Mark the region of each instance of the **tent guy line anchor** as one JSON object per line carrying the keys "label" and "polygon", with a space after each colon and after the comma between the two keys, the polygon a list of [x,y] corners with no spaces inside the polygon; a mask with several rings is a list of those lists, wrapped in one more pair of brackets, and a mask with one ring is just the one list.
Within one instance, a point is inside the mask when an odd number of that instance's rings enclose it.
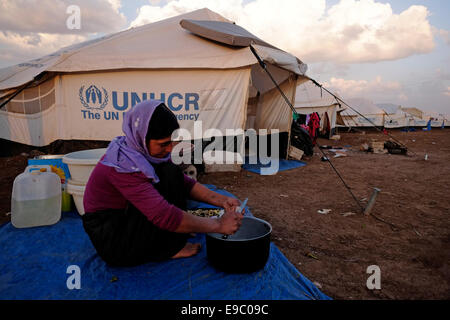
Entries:
{"label": "tent guy line anchor", "polygon": [[373,188],[374,190],[370,199],[364,211],[365,216],[366,215],[369,215],[374,205],[377,195],[381,190],[378,188]]}
{"label": "tent guy line anchor", "polygon": [[[252,52],[258,61],[260,65],[269,76],[272,81],[283,97],[285,101],[291,109],[296,116],[298,116],[297,112],[290,102],[273,77],[267,69],[266,65],[256,52],[256,51],[250,43],[249,47]],[[329,158],[327,156],[327,161],[329,162],[331,166],[351,195],[357,204],[362,213],[364,212],[364,208],[363,207],[351,190],[349,186],[347,185],[342,177],[334,166]],[[326,157],[319,144],[317,142],[317,145],[324,156]]]}

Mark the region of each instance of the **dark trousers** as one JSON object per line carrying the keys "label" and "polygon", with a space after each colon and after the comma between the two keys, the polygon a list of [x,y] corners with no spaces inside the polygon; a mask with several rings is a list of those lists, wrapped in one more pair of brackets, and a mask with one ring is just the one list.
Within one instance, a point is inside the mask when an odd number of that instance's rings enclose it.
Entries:
{"label": "dark trousers", "polygon": [[[139,210],[130,203],[125,210],[107,210],[90,213],[86,213],[82,216],[83,226],[98,254],[105,262],[112,266],[134,266],[153,261],[161,261],[170,258],[182,249],[186,244],[189,234],[176,233],[161,229],[150,222]],[[169,162],[153,166],[160,180],[155,187],[168,202],[186,211],[186,203],[188,195],[184,187],[184,178],[181,169],[177,166]]]}

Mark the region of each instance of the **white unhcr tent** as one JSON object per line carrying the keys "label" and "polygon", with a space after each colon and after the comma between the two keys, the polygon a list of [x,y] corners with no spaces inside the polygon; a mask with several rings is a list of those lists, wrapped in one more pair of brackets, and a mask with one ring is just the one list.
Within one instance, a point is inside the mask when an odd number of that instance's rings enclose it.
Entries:
{"label": "white unhcr tent", "polygon": [[424,112],[423,118],[427,123],[428,126],[428,121],[430,121],[431,127],[438,128],[446,125],[446,116],[443,114],[436,112],[426,112],[425,114]]}
{"label": "white unhcr tent", "polygon": [[311,114],[317,112],[320,118],[321,132],[324,133],[329,129],[329,137],[334,136],[336,125],[336,120],[339,112],[345,110],[333,95],[327,92],[313,83],[312,81],[307,81],[297,86],[294,107],[297,113],[305,115]]}
{"label": "white unhcr tent", "polygon": [[420,127],[427,127],[429,122],[431,127],[439,128],[437,127],[447,126],[446,115],[435,112],[424,112],[416,108],[404,108],[400,107],[393,113],[386,113],[384,123],[385,128],[397,128]]}
{"label": "white unhcr tent", "polygon": [[408,124],[412,127],[423,127],[427,126],[429,120],[425,118],[425,113],[421,110],[417,108],[407,108],[401,107],[400,109],[413,117],[413,120]]}
{"label": "white unhcr tent", "polygon": [[404,111],[399,108],[400,109],[397,109],[395,113],[386,113],[384,119],[384,127],[387,128],[402,128],[411,127],[415,126],[414,116]]}
{"label": "white unhcr tent", "polygon": [[[355,110],[349,108],[342,112],[341,115],[346,127],[383,127],[385,118],[385,111],[378,107],[370,100],[362,98],[355,98],[351,99],[347,99],[347,103]],[[356,110],[357,112],[353,111]]]}
{"label": "white unhcr tent", "polygon": [[427,125],[427,121],[422,119],[423,113],[422,111],[416,108],[404,108],[400,106],[396,106],[391,104],[385,105],[378,105],[385,111],[384,122],[384,127],[389,129],[396,128],[404,128],[423,127]]}
{"label": "white unhcr tent", "polygon": [[[262,69],[247,44],[251,44],[285,93],[293,104],[297,84],[305,80],[306,65],[297,58],[262,41],[218,14],[207,9],[201,9],[182,15],[120,32],[65,48],[47,56],[0,70],[0,98],[2,102],[13,97],[0,111],[0,138],[35,146],[44,146],[58,139],[103,140],[108,141],[122,133],[121,126],[124,112],[143,100],[152,98],[162,100],[178,117],[181,127],[187,129],[195,139],[194,125],[202,122],[202,130],[215,128],[224,133],[229,129],[269,129],[277,129],[281,132],[289,132],[292,119],[292,112],[267,75]],[[226,39],[246,39],[247,43],[227,43],[213,38],[218,27]],[[204,24],[215,32],[210,38],[193,27]]]}
{"label": "white unhcr tent", "polygon": [[341,115],[344,120],[346,127],[371,127],[374,125],[381,128],[382,127],[389,129],[400,128],[427,127],[429,123],[431,127],[436,127],[448,126],[448,120],[450,117],[436,112],[425,112],[417,108],[406,108],[389,104],[381,104],[377,106],[370,100],[362,98],[356,98],[352,99],[348,99],[349,104],[358,112],[347,108]]}

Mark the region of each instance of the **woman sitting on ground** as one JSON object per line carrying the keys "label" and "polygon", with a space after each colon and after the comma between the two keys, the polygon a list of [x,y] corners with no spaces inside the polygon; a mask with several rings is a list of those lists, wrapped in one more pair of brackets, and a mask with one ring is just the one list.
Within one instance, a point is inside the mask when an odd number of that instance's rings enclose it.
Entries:
{"label": "woman sitting on ground", "polygon": [[[110,143],[105,154],[94,169],[85,188],[84,201],[85,213],[82,217],[84,228],[97,252],[104,261],[113,266],[133,266],[153,261],[160,261],[171,258],[189,257],[199,252],[201,244],[187,242],[191,232],[232,234],[236,232],[241,224],[242,214],[236,212],[239,201],[234,198],[225,196],[210,190],[201,184],[183,174],[180,168],[170,161],[171,153],[174,143],[171,139],[172,133],[180,127],[175,116],[161,101],[146,100],[125,113],[122,129],[126,136],[118,136]],[[218,219],[199,217],[185,212],[188,197],[196,200],[224,208],[226,212]]]}

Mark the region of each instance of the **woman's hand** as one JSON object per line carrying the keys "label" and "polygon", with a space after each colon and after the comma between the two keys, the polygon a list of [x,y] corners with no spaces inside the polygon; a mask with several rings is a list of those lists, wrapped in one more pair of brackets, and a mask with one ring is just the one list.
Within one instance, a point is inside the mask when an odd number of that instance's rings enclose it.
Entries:
{"label": "woman's hand", "polygon": [[240,228],[240,227],[242,223],[243,214],[236,212],[236,206],[232,206],[229,208],[225,208],[225,212],[221,217],[219,220],[220,226],[219,234],[220,233],[228,235],[233,234]]}
{"label": "woman's hand", "polygon": [[190,197],[195,200],[207,203],[216,206],[224,208],[226,210],[235,210],[240,204],[239,200],[235,198],[220,194],[207,188],[200,183],[196,183],[193,187],[190,193]]}
{"label": "woman's hand", "polygon": [[[230,197],[225,197],[222,203],[222,207],[226,210],[225,211],[229,210],[230,211],[236,211],[237,207],[241,206],[240,205],[240,203],[238,199]],[[242,210],[244,208],[241,208],[241,212]]]}
{"label": "woman's hand", "polygon": [[[224,208],[225,212],[220,219],[221,231],[220,233],[229,235],[235,233],[240,227],[242,223],[243,214],[240,212],[237,212],[237,208],[240,204],[239,200],[235,198],[225,196],[222,203],[222,207]],[[241,211],[244,209],[241,207]]]}

